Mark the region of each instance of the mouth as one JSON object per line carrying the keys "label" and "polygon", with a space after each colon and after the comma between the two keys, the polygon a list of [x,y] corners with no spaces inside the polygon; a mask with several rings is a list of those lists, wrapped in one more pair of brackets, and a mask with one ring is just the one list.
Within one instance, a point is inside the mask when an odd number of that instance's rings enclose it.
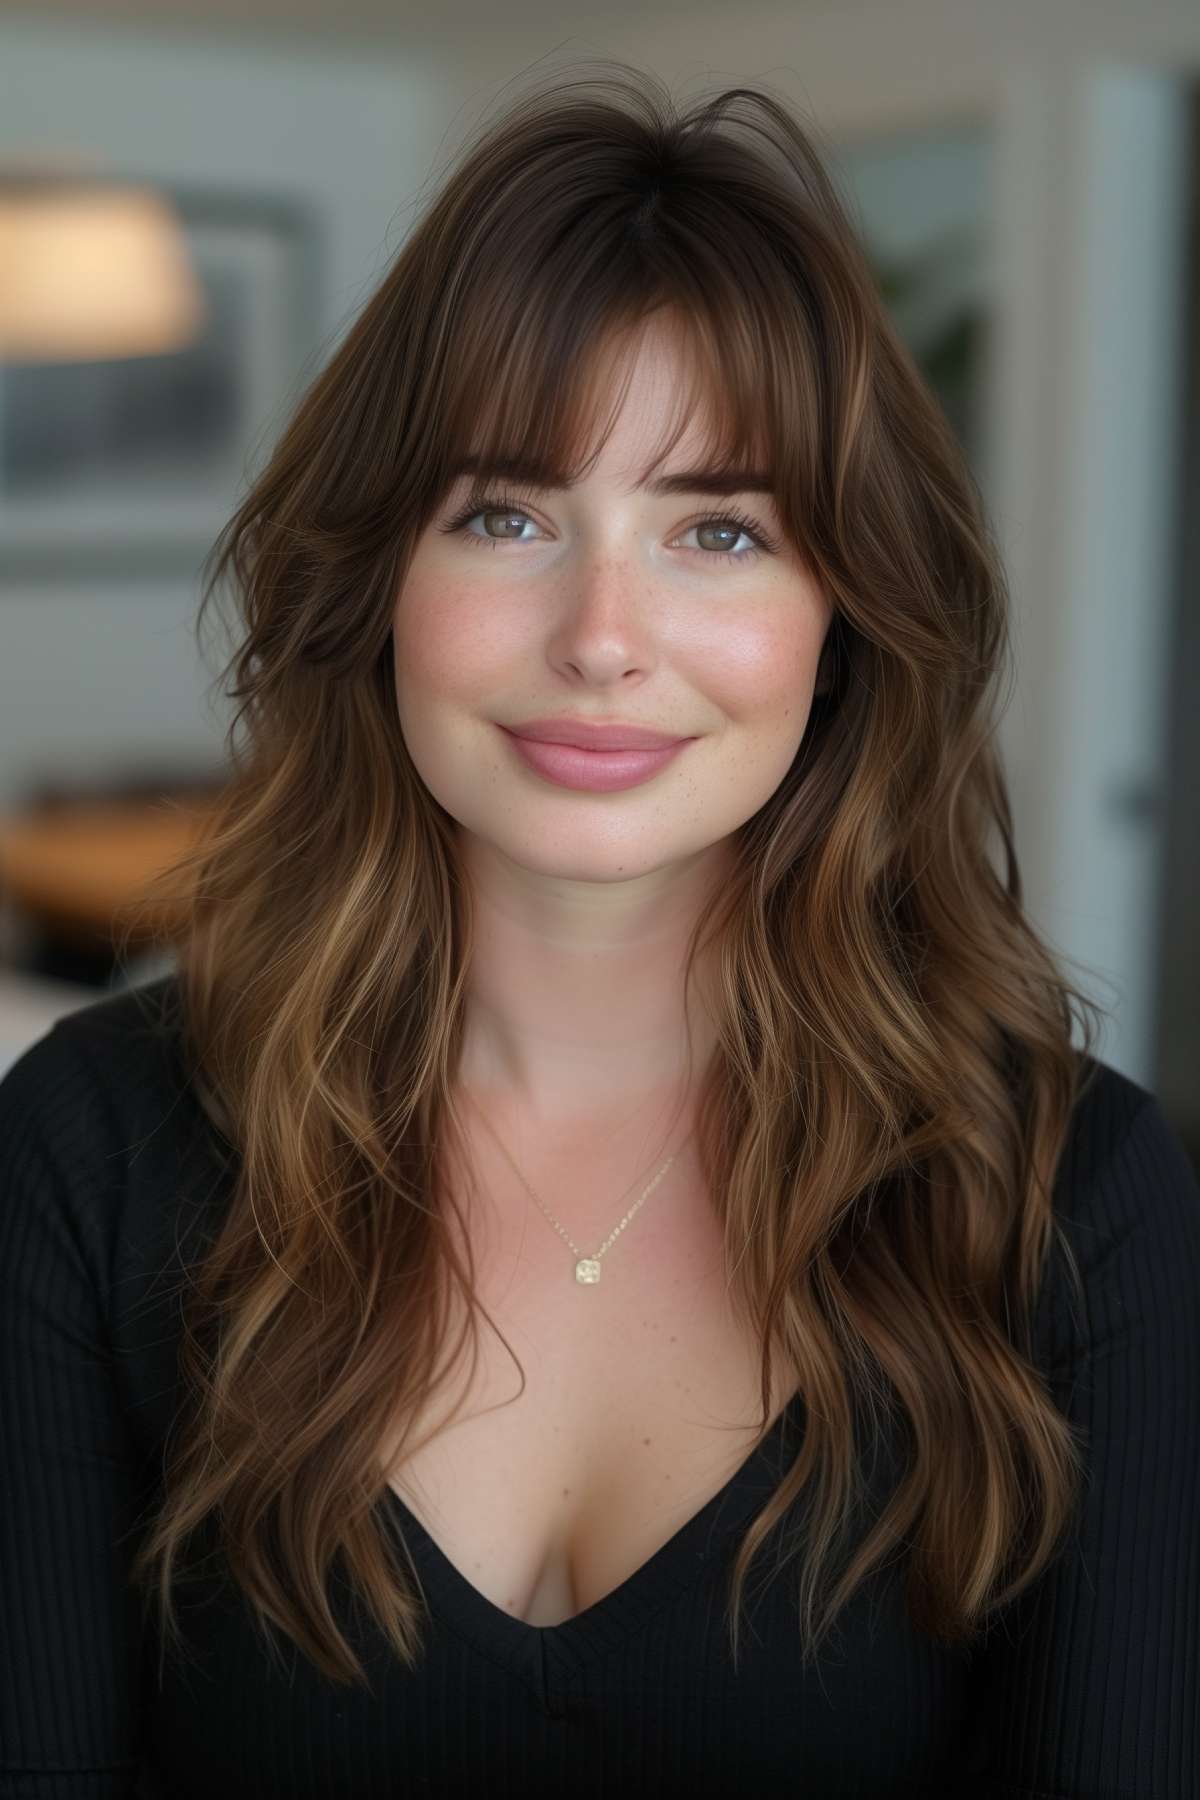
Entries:
{"label": "mouth", "polygon": [[555,785],[582,790],[604,792],[621,790],[648,780],[675,759],[694,739],[668,740],[647,748],[598,749],[522,736],[504,727],[499,727],[524,765]]}
{"label": "mouth", "polygon": [[521,725],[500,727],[525,740],[568,745],[592,751],[656,750],[669,748],[688,739],[632,724],[605,723],[569,718],[546,718],[531,720]]}

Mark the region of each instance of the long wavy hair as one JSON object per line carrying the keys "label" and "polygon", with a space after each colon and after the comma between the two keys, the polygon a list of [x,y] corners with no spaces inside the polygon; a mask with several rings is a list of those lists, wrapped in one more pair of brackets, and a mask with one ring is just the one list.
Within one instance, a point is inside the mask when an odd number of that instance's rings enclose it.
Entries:
{"label": "long wavy hair", "polygon": [[[421,1655],[420,1601],[379,1517],[387,1476],[380,1445],[435,1392],[456,1288],[477,1350],[480,1306],[448,1222],[458,1203],[445,1175],[473,930],[454,823],[421,782],[400,732],[390,630],[408,562],[464,458],[522,461],[547,484],[573,479],[600,452],[624,394],[604,389],[612,349],[661,308],[680,324],[694,376],[657,461],[699,409],[711,423],[711,461],[769,470],[788,537],[833,604],[818,691],[794,763],[767,803],[736,832],[736,865],[698,917],[685,963],[712,956],[720,1034],[699,1095],[697,1149],[724,1235],[728,1291],[762,1346],[762,1435],[768,1428],[775,1353],[799,1371],[808,1427],[795,1461],[735,1549],[726,1612],[735,1667],[745,1584],[759,1546],[802,1499],[804,1515],[778,1560],[798,1559],[798,1633],[805,1662],[869,1572],[903,1555],[910,1620],[945,1644],[967,1643],[1049,1564],[1070,1524],[1083,1470],[1081,1447],[1035,1362],[1034,1308],[1056,1242],[1079,1280],[1051,1195],[1072,1112],[1093,1072],[1099,1014],[1026,919],[996,730],[1012,677],[1005,575],[959,443],[891,322],[818,138],[767,88],[731,87],[682,109],[652,75],[608,60],[536,82],[470,138],[336,350],[308,387],[206,561],[198,625],[224,579],[234,598],[226,777],[207,825],[147,898],[171,897],[180,1031],[199,1104],[232,1152],[231,1201],[188,1280],[180,1358],[185,1395],[133,1575],[179,1645],[174,1592],[193,1534],[209,1526],[270,1647],[270,1621],[335,1682],[367,1681],[331,1610],[327,1581],[338,1563],[407,1667]],[[908,1454],[887,1507],[865,1528],[856,1418],[874,1434],[898,1422]]]}

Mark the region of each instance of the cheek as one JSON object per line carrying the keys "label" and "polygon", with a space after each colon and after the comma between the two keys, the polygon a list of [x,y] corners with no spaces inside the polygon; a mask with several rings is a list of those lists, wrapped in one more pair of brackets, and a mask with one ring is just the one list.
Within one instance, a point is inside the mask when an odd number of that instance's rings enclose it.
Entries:
{"label": "cheek", "polygon": [[469,601],[445,580],[425,585],[409,582],[395,610],[393,621],[393,653],[397,690],[402,706],[407,695],[418,705],[422,696],[442,699],[467,698],[483,690],[501,654],[500,632],[481,610],[477,589]]}
{"label": "cheek", "polygon": [[782,735],[802,729],[815,679],[822,641],[822,623],[807,607],[786,613],[774,608],[714,635],[706,649],[710,693],[730,721],[764,729],[776,725]]}

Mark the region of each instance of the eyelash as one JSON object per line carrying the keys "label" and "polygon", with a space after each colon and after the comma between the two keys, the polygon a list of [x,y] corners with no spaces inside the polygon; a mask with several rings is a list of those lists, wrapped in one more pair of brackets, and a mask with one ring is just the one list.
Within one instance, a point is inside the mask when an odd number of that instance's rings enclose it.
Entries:
{"label": "eyelash", "polygon": [[[740,551],[710,551],[698,550],[694,552],[710,562],[720,560],[741,565],[757,560],[760,553],[774,554],[779,547],[758,521],[734,508],[720,515],[706,515],[683,529],[690,530],[702,524],[714,524],[735,526],[756,540],[756,548]],[[474,493],[462,509],[439,529],[448,534],[461,533],[475,543],[497,549],[501,542],[465,532],[465,527],[482,512],[508,512],[530,517],[523,506],[512,498],[491,496],[486,493]]]}

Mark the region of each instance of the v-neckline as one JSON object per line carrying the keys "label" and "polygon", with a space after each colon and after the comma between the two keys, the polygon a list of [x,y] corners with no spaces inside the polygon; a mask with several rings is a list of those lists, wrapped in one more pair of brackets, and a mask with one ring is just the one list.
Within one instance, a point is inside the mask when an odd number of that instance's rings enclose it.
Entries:
{"label": "v-neckline", "polygon": [[508,1613],[475,1587],[449,1558],[397,1490],[388,1484],[378,1505],[385,1522],[400,1528],[425,1592],[433,1627],[440,1621],[492,1658],[523,1674],[540,1673],[550,1661],[568,1678],[605,1653],[615,1650],[698,1577],[719,1544],[760,1509],[779,1482],[795,1448],[786,1442],[789,1423],[803,1432],[804,1401],[798,1392],[787,1402],[760,1443],[716,1493],[656,1551],[616,1587],[576,1615],[551,1626],[537,1626]]}

